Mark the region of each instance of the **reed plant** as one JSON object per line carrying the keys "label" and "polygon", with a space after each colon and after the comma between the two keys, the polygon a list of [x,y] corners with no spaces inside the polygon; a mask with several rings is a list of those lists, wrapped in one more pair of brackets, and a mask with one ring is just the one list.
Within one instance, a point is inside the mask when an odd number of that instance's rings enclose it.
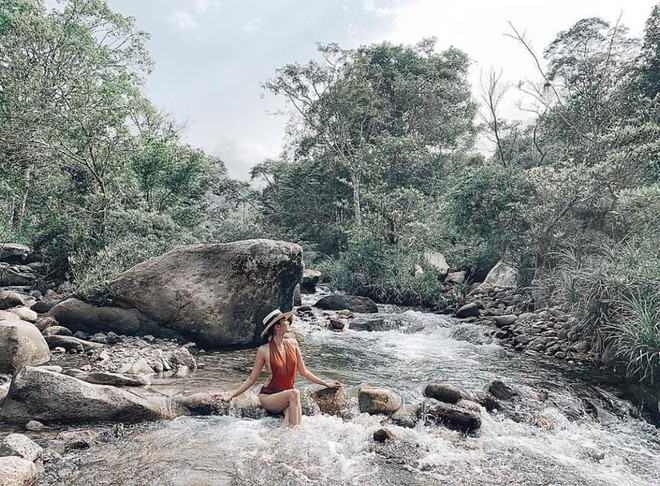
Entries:
{"label": "reed plant", "polygon": [[601,243],[591,248],[589,252],[564,251],[556,255],[558,264],[543,277],[541,285],[550,295],[553,302],[561,305],[579,316],[583,334],[591,337],[593,348],[602,352],[609,348],[617,357],[625,362],[628,375],[646,382],[657,382],[660,371],[660,248],[655,237],[632,237],[618,244]]}

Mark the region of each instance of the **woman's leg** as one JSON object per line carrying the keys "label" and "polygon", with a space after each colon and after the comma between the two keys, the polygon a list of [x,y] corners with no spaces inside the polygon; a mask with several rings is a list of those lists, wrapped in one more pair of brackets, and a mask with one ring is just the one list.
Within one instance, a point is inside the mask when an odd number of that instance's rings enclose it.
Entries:
{"label": "woman's leg", "polygon": [[260,393],[259,398],[262,405],[268,412],[277,413],[285,412],[285,421],[292,425],[296,425],[300,424],[302,414],[300,396],[300,392],[295,389],[291,389],[269,395],[261,394]]}

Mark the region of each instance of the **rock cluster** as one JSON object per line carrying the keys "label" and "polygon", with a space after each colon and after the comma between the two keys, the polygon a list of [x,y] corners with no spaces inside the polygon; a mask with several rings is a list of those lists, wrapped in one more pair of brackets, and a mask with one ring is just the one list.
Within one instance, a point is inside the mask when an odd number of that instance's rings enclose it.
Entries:
{"label": "rock cluster", "polygon": [[581,325],[576,318],[555,307],[533,312],[524,311],[527,303],[523,296],[510,289],[500,289],[492,288],[483,293],[473,294],[470,302],[460,307],[455,313],[456,317],[489,326],[487,334],[501,341],[503,345],[533,356],[544,356],[566,360],[585,362],[599,361],[600,357],[592,350],[591,341],[584,333]]}

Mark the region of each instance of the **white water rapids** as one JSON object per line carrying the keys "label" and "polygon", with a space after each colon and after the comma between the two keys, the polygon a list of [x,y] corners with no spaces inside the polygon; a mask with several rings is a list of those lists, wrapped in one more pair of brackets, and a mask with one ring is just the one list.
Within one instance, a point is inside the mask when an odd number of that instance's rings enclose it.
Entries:
{"label": "white water rapids", "polygon": [[[294,328],[305,335],[301,348],[308,367],[321,377],[341,380],[354,396],[360,384],[390,387],[403,394],[407,403],[421,402],[424,387],[431,381],[446,380],[466,389],[482,389],[497,378],[532,397],[539,389],[547,390],[549,399],[538,407],[533,420],[514,420],[507,415],[482,411],[483,426],[473,437],[439,427],[418,425],[414,430],[385,424],[397,437],[392,443],[376,444],[372,437],[385,417],[360,414],[348,421],[326,415],[304,416],[302,426],[290,429],[278,428],[279,418],[245,419],[230,416],[182,417],[170,422],[139,425],[117,441],[75,453],[70,466],[58,472],[60,484],[47,475],[41,484],[104,485],[375,485],[654,485],[660,484],[660,440],[656,429],[640,419],[610,415],[598,420],[590,416],[570,417],[564,411],[581,402],[573,386],[582,382],[551,364],[507,350],[483,338],[481,328],[437,315],[388,307],[384,311],[403,323],[401,329],[382,332],[333,331],[315,328],[295,319]],[[212,365],[194,374],[194,382],[211,390],[218,386]],[[234,352],[208,354],[219,361],[231,358]],[[319,388],[299,379],[297,384],[302,390]],[[257,393],[257,385],[249,393]]]}

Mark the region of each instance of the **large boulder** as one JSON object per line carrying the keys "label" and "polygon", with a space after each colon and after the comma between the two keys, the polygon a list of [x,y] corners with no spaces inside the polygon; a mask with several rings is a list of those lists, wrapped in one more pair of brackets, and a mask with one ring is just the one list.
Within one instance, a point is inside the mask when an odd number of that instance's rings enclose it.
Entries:
{"label": "large boulder", "polygon": [[[263,317],[276,308],[286,311],[292,308],[293,289],[302,276],[302,248],[298,245],[286,242],[261,239],[241,241],[225,244],[201,245],[179,248],[142,263],[121,274],[109,284],[110,297],[117,307],[98,308],[98,312],[105,312],[107,319],[96,318],[93,328],[86,324],[79,314],[73,313],[65,306],[66,302],[57,305],[48,313],[62,325],[76,331],[94,332],[105,330],[126,334],[160,334],[144,326],[156,324],[160,330],[177,333],[205,347],[254,346],[259,344]],[[118,309],[125,312],[137,312],[132,332],[123,331],[107,309]]]}
{"label": "large boulder", "polygon": [[43,336],[33,324],[19,320],[5,320],[0,322],[0,373],[13,373],[22,367],[27,365],[34,366],[46,363],[50,360],[50,352],[47,344]]}
{"label": "large boulder", "polygon": [[26,423],[32,419],[45,423],[121,422],[135,422],[153,420],[171,419],[176,415],[171,399],[158,395],[144,397],[135,393],[110,386],[91,384],[73,377],[34,367],[25,367],[14,376],[7,396],[3,402],[0,411],[0,418],[12,423]]}
{"label": "large boulder", "polygon": [[324,297],[314,304],[315,307],[326,310],[342,310],[346,309],[352,312],[359,313],[377,313],[378,309],[375,303],[367,297],[334,294]]}

